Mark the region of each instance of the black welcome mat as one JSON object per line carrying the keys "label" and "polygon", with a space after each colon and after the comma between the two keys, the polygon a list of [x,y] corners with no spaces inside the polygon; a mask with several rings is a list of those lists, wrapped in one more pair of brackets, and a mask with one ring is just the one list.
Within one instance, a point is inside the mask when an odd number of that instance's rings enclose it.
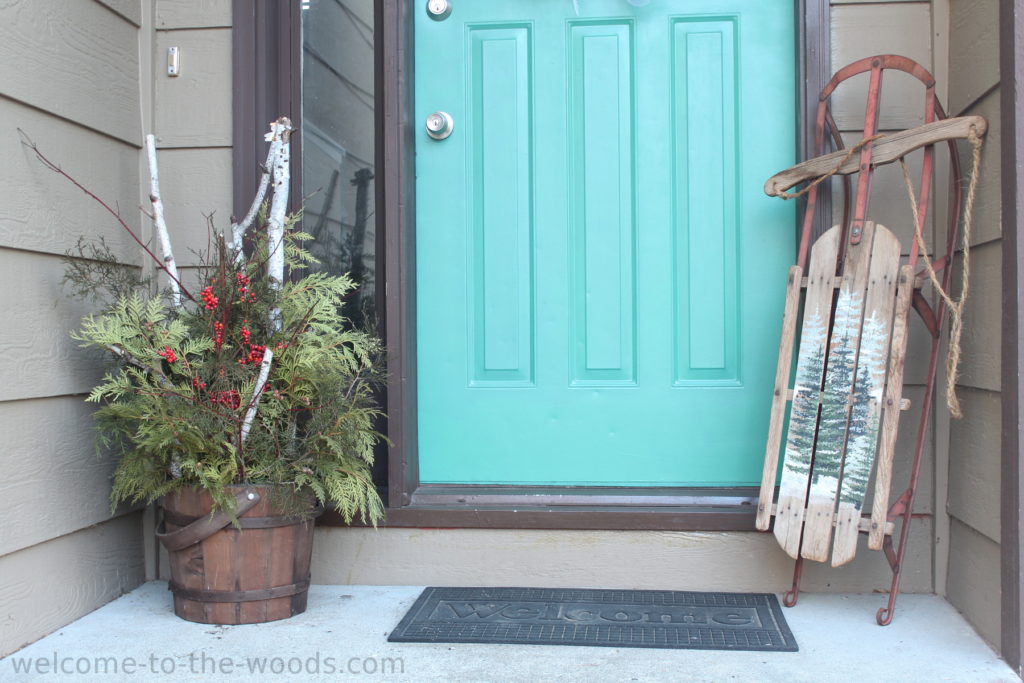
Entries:
{"label": "black welcome mat", "polygon": [[387,640],[396,642],[493,643],[761,651],[797,652],[798,646],[784,618],[775,594],[725,593],[629,590],[510,588],[449,588],[427,587]]}

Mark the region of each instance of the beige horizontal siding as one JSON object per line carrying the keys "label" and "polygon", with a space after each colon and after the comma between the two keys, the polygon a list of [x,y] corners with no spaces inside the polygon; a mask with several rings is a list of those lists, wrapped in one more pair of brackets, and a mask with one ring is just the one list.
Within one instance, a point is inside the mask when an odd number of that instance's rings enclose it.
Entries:
{"label": "beige horizontal siding", "polygon": [[6,523],[0,526],[0,556],[16,551],[106,520],[110,517],[108,498],[114,458],[97,456],[92,444],[93,428],[91,409],[80,396],[0,403],[0,434],[4,434],[5,474],[0,481],[0,520],[20,520],[17,524]]}
{"label": "beige horizontal siding", "polygon": [[[990,643],[999,643],[1001,612],[1000,492],[1001,488],[1001,366],[1002,272],[1000,160],[1001,154],[998,37],[998,3],[987,0],[953,0],[948,2],[949,106],[951,115],[975,114],[984,115],[988,123],[972,237],[971,293],[966,308],[958,391],[964,416],[961,420],[950,420],[948,428],[948,497],[945,506],[949,514],[948,574],[944,588],[948,598]],[[966,143],[961,143],[965,180],[970,171],[970,151]],[[953,279],[959,292],[962,261],[959,257]]]}
{"label": "beige horizontal siding", "polygon": [[[904,384],[903,397],[911,400],[911,408],[901,413],[894,458],[892,485],[890,502],[895,500],[909,486],[911,471],[925,386]],[[926,433],[920,474],[914,506],[914,513],[932,513],[934,509],[934,437],[933,430],[929,429]],[[873,500],[873,484],[869,489],[868,501]]]}
{"label": "beige horizontal siding", "polygon": [[[143,580],[141,512],[128,515],[60,537],[0,558],[0,605],[4,605],[0,628],[0,658],[88,613],[137,586]],[[62,504],[59,499],[39,502],[54,505]]]}
{"label": "beige horizontal siding", "polygon": [[156,0],[156,28],[164,29],[230,27],[232,23],[231,10],[232,0]]}
{"label": "beige horizontal siding", "polygon": [[909,335],[904,379],[905,383],[924,385],[926,382],[932,344],[932,338],[926,327],[917,313],[912,308],[909,314]]}
{"label": "beige horizontal siding", "polygon": [[73,12],[65,0],[12,0],[3,7],[3,19],[0,23],[0,94],[55,114],[135,145],[141,144],[139,83],[138,30],[135,25],[94,0],[76,0]]}
{"label": "beige horizontal siding", "polygon": [[957,0],[950,3],[950,64],[949,110],[956,116],[969,107],[981,96],[997,85],[999,81],[999,57],[998,53],[999,39],[999,3],[992,0]]}
{"label": "beige horizontal siding", "polygon": [[1000,498],[999,493],[1001,477],[1001,395],[997,392],[961,388],[959,392],[963,412],[970,419],[956,420],[950,425],[949,474],[951,484],[947,505],[950,514],[997,544],[1000,538]]}
{"label": "beige horizontal siding", "polygon": [[136,26],[141,26],[142,20],[142,0],[97,0],[102,4],[118,14],[128,20]]}
{"label": "beige horizontal siding", "polygon": [[194,265],[199,261],[193,250],[207,250],[209,235],[205,216],[213,213],[214,228],[220,232],[230,232],[232,189],[232,152],[230,148],[197,148],[193,149],[164,149],[159,152],[162,192],[166,207],[166,218],[178,262],[182,265]]}
{"label": "beige horizontal siding", "polygon": [[[156,37],[154,125],[159,147],[203,147],[231,145],[232,93],[231,29],[157,31]],[[166,49],[173,46],[179,47],[180,63],[180,76],[170,78],[166,72]]]}
{"label": "beige horizontal siding", "polygon": [[[572,531],[538,530],[317,528],[312,571],[314,583],[386,585],[523,585],[527,586],[782,592],[791,586],[793,564],[771,534],[645,531]],[[810,561],[805,565],[803,586],[807,591],[864,592],[889,589],[891,575],[878,554],[866,550],[863,542],[853,563],[838,569]],[[931,580],[930,521],[915,519],[904,578],[906,592],[931,592]]]}
{"label": "beige horizontal siding", "polygon": [[967,619],[989,643],[999,643],[1001,627],[1001,580],[1000,575],[1001,557],[999,544],[954,518],[951,524],[948,585],[947,596],[950,603],[964,614]]}
{"label": "beige horizontal siding", "polygon": [[[861,58],[888,53],[900,54],[915,60],[930,70],[932,61],[930,4],[913,2],[834,5],[831,12],[831,54],[833,71]],[[881,130],[898,130],[921,124],[923,120],[923,86],[915,85],[916,79],[904,73],[887,73],[883,82],[882,110],[879,125]],[[839,87],[832,99],[834,117],[841,130],[862,130],[868,82],[868,75],[861,75]]]}
{"label": "beige horizontal siding", "polygon": [[[963,349],[958,380],[959,385],[995,391],[999,391],[1001,387],[1002,258],[1001,241],[994,241],[971,250],[971,293],[965,308],[963,333],[961,343]],[[954,273],[955,293],[959,293],[962,259],[958,258]]]}
{"label": "beige horizontal siding", "polygon": [[[65,179],[43,166],[15,133],[14,128],[20,128],[35,141],[41,151],[115,209],[119,207],[126,222],[138,232],[140,222],[139,201],[139,151],[132,145],[89,130],[63,119],[39,111],[0,96],[0,121],[4,122],[6,130],[0,137],[0,187],[7,188],[0,206],[0,247],[62,255],[73,247],[80,236],[97,241],[101,236],[121,262],[140,264],[138,247],[112,216]],[[60,269],[55,260],[51,266]]]}
{"label": "beige horizontal siding", "polygon": [[[95,309],[95,305],[68,297],[61,283],[63,271],[58,257],[0,248],[0,310],[4,311],[4,324],[0,326],[0,346],[4,351],[0,356],[0,401],[5,401],[86,393],[102,377],[102,364],[97,354],[79,348],[69,333],[78,328],[80,319]],[[87,441],[82,447],[90,448]]]}
{"label": "beige horizontal siding", "polygon": [[[984,116],[988,122],[989,127],[984,139],[976,202],[973,216],[972,245],[977,245],[999,239],[1001,235],[1001,151],[1000,108],[1000,90],[991,91],[961,114]],[[967,143],[960,143],[964,182],[969,179],[972,166],[971,161],[971,151]]]}

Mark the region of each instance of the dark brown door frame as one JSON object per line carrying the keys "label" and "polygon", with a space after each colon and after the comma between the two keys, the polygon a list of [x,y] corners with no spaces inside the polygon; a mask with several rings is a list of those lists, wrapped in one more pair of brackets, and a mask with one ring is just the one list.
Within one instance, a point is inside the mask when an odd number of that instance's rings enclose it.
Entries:
{"label": "dark brown door frame", "polygon": [[[382,143],[380,166],[382,205],[378,207],[385,235],[385,277],[388,302],[385,318],[389,355],[388,415],[391,444],[389,455],[388,526],[413,526],[733,530],[753,530],[755,488],[687,489],[548,487],[450,486],[419,484],[416,447],[415,256],[414,128],[412,99],[414,40],[410,13],[420,4],[406,0],[383,0],[379,4],[378,38],[382,55],[378,134]],[[801,0],[797,3],[799,96],[803,120],[813,122],[818,93],[830,77],[829,50],[829,2],[825,0]],[[810,148],[813,132],[810,126],[800,126],[800,152]]]}
{"label": "dark brown door frame", "polygon": [[1024,594],[1022,586],[1022,549],[1021,536],[1024,531],[1024,490],[1021,479],[1021,464],[1024,459],[1024,399],[1021,378],[1024,373],[1024,296],[1020,274],[1024,265],[1024,122],[1020,113],[1024,107],[1024,0],[1002,0],[1000,10],[1000,128],[1002,144],[1001,172],[1002,192],[1002,285],[1004,294],[1002,328],[1002,406],[1001,565],[1001,654],[1020,676],[1024,659],[1024,634],[1021,622]]}
{"label": "dark brown door frame", "polygon": [[[412,119],[413,43],[411,12],[422,3],[418,0],[377,0],[375,10],[377,46],[377,221],[382,244],[386,301],[383,333],[387,342],[389,377],[386,402],[390,443],[388,453],[387,526],[526,528],[725,530],[753,530],[755,488],[707,489],[453,486],[419,485],[416,449],[415,248],[414,123]],[[299,3],[270,0],[248,0],[233,3],[235,214],[241,215],[254,191],[263,152],[261,133],[269,121],[284,113],[298,123],[300,116],[301,17]],[[794,20],[798,28],[799,110],[804,121],[813,121],[817,94],[829,78],[829,0],[798,0]],[[797,138],[802,158],[814,137],[810,126],[800,125]],[[293,183],[293,206],[301,201],[299,182]],[[321,523],[341,523],[334,515],[326,514]],[[294,148],[293,159],[301,159],[301,150]]]}
{"label": "dark brown door frame", "polygon": [[[266,149],[263,136],[269,129],[269,124],[281,116],[287,116],[296,123],[301,115],[301,24],[299,2],[278,2],[274,0],[236,0],[232,5],[233,109],[232,113],[233,175],[233,211],[235,216],[243,216],[248,209],[258,185],[261,166],[265,161]],[[292,136],[293,171],[290,196],[292,207],[301,205],[301,135]]]}

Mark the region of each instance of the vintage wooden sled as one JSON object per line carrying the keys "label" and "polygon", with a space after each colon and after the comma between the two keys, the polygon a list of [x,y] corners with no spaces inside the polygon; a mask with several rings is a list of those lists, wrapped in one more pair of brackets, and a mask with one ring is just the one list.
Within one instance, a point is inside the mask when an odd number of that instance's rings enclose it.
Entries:
{"label": "vintage wooden sled", "polygon": [[[945,306],[941,299],[934,307],[921,290],[929,284],[918,271],[919,259],[928,261],[948,292],[959,219],[961,177],[956,140],[970,138],[977,144],[987,127],[984,118],[976,116],[947,119],[936,98],[934,79],[922,66],[905,57],[886,55],[862,59],[838,71],[819,96],[814,158],[773,176],[765,185],[767,195],[787,196],[786,189],[833,174],[844,178],[845,202],[842,222],[813,239],[814,212],[820,204],[818,183],[808,187],[797,263],[789,273],[779,356],[756,523],[758,530],[767,531],[774,517],[773,531],[783,549],[796,560],[793,585],[783,601],[790,607],[797,602],[804,559],[842,565],[854,558],[860,534],[866,534],[869,549],[884,551],[893,573],[888,605],[877,612],[878,624],[890,623],[899,587],[934,387]],[[870,220],[869,201],[873,170],[923,147],[923,159],[916,200],[918,226],[924,224],[930,200],[936,143],[947,142],[951,182],[947,239],[938,258],[921,253],[917,239],[904,249],[890,230]],[[931,352],[908,486],[890,506],[894,454],[900,414],[911,406],[902,394],[910,308],[916,310],[931,338]],[[924,126],[896,133],[877,136],[882,78],[886,70],[903,71],[924,85]],[[870,74],[862,142],[851,152],[845,152],[829,107],[830,96],[842,82],[866,71]],[[859,173],[851,217],[850,213],[850,174]],[[870,482],[875,486],[870,514],[863,510]],[[822,156],[827,132],[839,151]],[[792,363],[799,325],[799,344],[794,373]]]}

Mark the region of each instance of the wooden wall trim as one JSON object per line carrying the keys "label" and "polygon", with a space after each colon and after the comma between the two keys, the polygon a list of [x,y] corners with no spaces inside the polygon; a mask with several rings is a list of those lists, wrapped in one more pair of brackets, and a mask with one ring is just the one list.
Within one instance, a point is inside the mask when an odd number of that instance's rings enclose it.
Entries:
{"label": "wooden wall trim", "polygon": [[[233,84],[232,88],[233,214],[240,217],[246,212],[258,185],[259,170],[266,158],[267,146],[263,136],[269,129],[269,123],[281,116],[288,116],[298,126],[301,114],[301,3],[272,0],[236,0],[232,5],[232,36]],[[301,205],[301,134],[292,136],[293,165],[290,203],[293,210]]]}
{"label": "wooden wall trim", "polygon": [[1021,290],[1020,274],[1024,264],[1024,244],[1020,238],[1024,229],[1024,172],[1021,167],[1024,156],[1024,118],[1018,114],[1024,104],[1024,0],[1002,0],[1000,8],[1000,55],[1002,163],[1002,286],[1004,294],[1002,329],[1002,409],[1001,568],[1001,654],[1020,676],[1024,659],[1024,636],[1021,625],[1022,598],[1022,555],[1021,535],[1024,524],[1021,505],[1024,500],[1021,478],[1023,409],[1021,375],[1024,370],[1024,346],[1021,342],[1024,301]]}
{"label": "wooden wall trim", "polygon": [[385,242],[384,275],[387,300],[385,315],[385,339],[388,349],[388,379],[387,393],[388,435],[391,442],[388,454],[389,483],[387,504],[389,508],[399,508],[411,504],[411,494],[418,484],[418,463],[415,450],[417,439],[416,425],[415,248],[414,142],[411,91],[414,49],[409,3],[404,0],[383,0],[379,31],[382,77],[377,90],[380,94],[378,135],[382,141],[382,157],[378,163],[383,175],[383,190],[380,194]]}
{"label": "wooden wall trim", "polygon": [[[798,137],[798,156],[801,161],[814,156],[815,123],[818,104],[818,95],[829,81],[832,75],[831,54],[831,25],[830,0],[801,0],[797,3],[798,49],[798,72],[800,76],[798,110],[800,114]],[[830,180],[821,187],[827,191],[818,192],[817,209],[812,234],[821,235],[832,226],[832,194],[829,190]],[[802,216],[806,203],[806,198],[801,197],[797,216]],[[795,225],[794,230],[799,230],[799,225]]]}
{"label": "wooden wall trim", "polygon": [[[670,508],[652,508],[612,506],[578,507],[528,507],[510,508],[435,506],[431,507],[414,505],[388,509],[387,518],[382,526],[400,528],[447,528],[583,530],[662,531],[754,531],[755,512],[753,506],[721,508],[702,506],[693,506]],[[348,526],[337,512],[328,511],[317,520],[317,526]],[[368,526],[357,519],[351,526]]]}

